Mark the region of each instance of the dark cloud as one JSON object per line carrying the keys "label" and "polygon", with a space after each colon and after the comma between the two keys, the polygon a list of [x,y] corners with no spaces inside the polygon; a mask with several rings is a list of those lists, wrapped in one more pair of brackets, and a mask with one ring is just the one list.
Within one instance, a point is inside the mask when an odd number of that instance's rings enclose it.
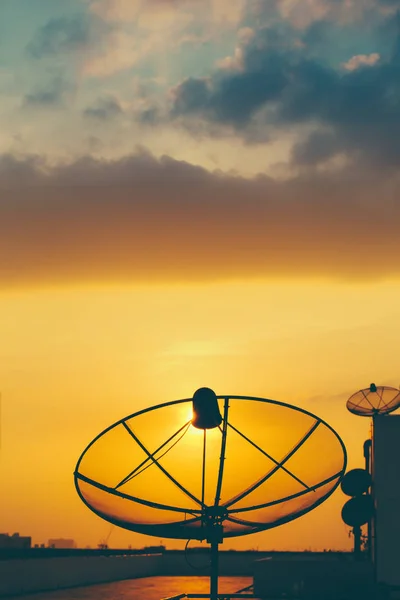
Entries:
{"label": "dark cloud", "polygon": [[[319,106],[313,105],[312,110],[315,118],[332,127],[334,133],[329,139],[329,148],[331,155],[344,152],[362,155],[366,161],[388,166],[398,166],[400,162],[400,88],[398,84],[400,77],[400,63],[394,63],[360,68],[355,71],[341,76],[340,81],[330,87],[330,95]],[[304,144],[303,149],[297,148],[296,152],[301,153],[315,146],[315,137],[311,136]],[[289,119],[296,114],[297,109],[286,106],[283,115]],[[323,158],[315,154],[316,162]],[[294,98],[294,107],[297,99]],[[300,104],[301,98],[297,98]]]}
{"label": "dark cloud", "polygon": [[158,124],[161,120],[158,107],[149,107],[139,112],[136,118],[138,122],[144,125],[153,126]]}
{"label": "dark cloud", "polygon": [[174,103],[172,111],[172,117],[184,115],[198,115],[213,122],[227,124],[240,128],[248,124],[259,109],[268,104],[278,100],[287,84],[288,70],[287,57],[280,51],[277,32],[268,28],[258,33],[257,40],[245,49],[243,60],[243,69],[238,71],[224,70],[217,71],[210,79],[188,79],[175,89]]}
{"label": "dark cloud", "polygon": [[85,117],[93,118],[105,121],[113,118],[122,114],[123,111],[117,99],[110,97],[104,97],[97,100],[95,104],[85,109],[83,113]]}
{"label": "dark cloud", "polygon": [[52,77],[47,83],[24,96],[23,101],[23,107],[46,108],[50,108],[62,105],[64,101],[66,92],[69,90],[69,86],[65,80],[61,77]]}
{"label": "dark cloud", "polygon": [[[11,154],[1,155],[0,164],[0,188],[2,191],[6,189],[11,189],[16,185],[21,185],[25,187],[40,183],[43,179],[43,170],[45,166],[45,162],[38,156],[27,156],[22,159],[18,160]],[[3,203],[0,198],[0,203],[3,209]]]}
{"label": "dark cloud", "polygon": [[221,173],[211,173],[201,168],[166,157],[158,160],[143,151],[112,163],[87,157],[67,165],[50,168],[39,158],[19,159],[7,155],[0,160],[0,282],[2,286],[108,281],[177,281],[282,276],[310,276],[358,279],[400,276],[400,176],[372,172],[342,172],[338,175],[310,175],[280,182],[261,176],[250,180]]}
{"label": "dark cloud", "polygon": [[309,136],[307,140],[295,146],[292,153],[293,155],[294,162],[299,165],[314,165],[333,157],[337,153],[339,145],[337,139],[333,134],[325,132],[315,132]]}
{"label": "dark cloud", "polygon": [[25,95],[23,104],[26,106],[47,106],[56,105],[60,103],[62,98],[62,93],[60,90],[54,89],[46,89],[42,90],[29,94]]}
{"label": "dark cloud", "polygon": [[[251,127],[256,118],[258,127],[269,128],[291,127],[300,124],[318,124],[333,131],[330,137],[312,136],[296,149],[294,156],[317,162],[343,152],[383,164],[400,164],[400,43],[394,24],[398,17],[391,17],[392,31],[386,42],[387,49],[391,43],[391,52],[385,60],[381,59],[374,65],[363,65],[352,71],[346,71],[340,64],[335,68],[319,61],[308,44],[294,44],[293,32],[273,30],[266,28],[258,32],[253,41],[242,49],[243,55],[241,68],[236,70],[219,69],[208,79],[188,79],[176,88],[171,116],[182,120],[195,118],[232,128],[248,141],[252,141]],[[259,118],[260,114],[265,115],[263,124]],[[323,154],[316,153],[318,144]],[[258,133],[253,142],[260,139]],[[306,30],[304,37],[311,36]]]}
{"label": "dark cloud", "polygon": [[34,58],[39,59],[45,56],[68,52],[83,46],[89,41],[90,28],[89,22],[85,16],[77,15],[73,17],[64,17],[54,18],[50,20],[38,30],[33,38],[27,47],[27,52]]}
{"label": "dark cloud", "polygon": [[178,116],[182,114],[189,114],[206,110],[208,106],[211,93],[208,83],[205,79],[200,79],[188,78],[178,88],[175,98],[173,110],[173,116]]}

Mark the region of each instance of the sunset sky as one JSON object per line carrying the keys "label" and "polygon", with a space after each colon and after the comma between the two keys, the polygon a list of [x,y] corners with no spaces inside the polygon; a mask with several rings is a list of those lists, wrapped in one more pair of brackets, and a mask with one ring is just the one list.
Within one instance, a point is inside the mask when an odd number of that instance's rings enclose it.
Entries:
{"label": "sunset sky", "polygon": [[[0,0],[0,391],[2,395],[0,531],[32,535],[35,544],[57,537],[74,537],[80,546],[95,545],[108,536],[110,546],[155,544],[159,540],[113,528],[86,509],[74,490],[73,473],[79,455],[91,439],[111,423],[146,406],[191,396],[198,387],[211,386],[217,394],[257,395],[299,405],[326,420],[341,434],[349,452],[349,467],[363,466],[362,444],[369,434],[369,421],[346,412],[346,398],[371,382],[398,387],[400,379],[398,364],[400,320],[400,0]],[[324,505],[290,525],[224,544],[230,548],[297,549],[350,548],[352,542],[339,514],[346,497],[338,490]],[[181,542],[167,541],[168,547],[183,547]]]}

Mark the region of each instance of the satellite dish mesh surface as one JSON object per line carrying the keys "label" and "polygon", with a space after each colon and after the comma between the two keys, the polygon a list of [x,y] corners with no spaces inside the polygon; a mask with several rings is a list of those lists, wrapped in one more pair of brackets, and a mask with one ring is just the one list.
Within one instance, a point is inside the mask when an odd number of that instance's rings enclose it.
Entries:
{"label": "satellite dish mesh surface", "polygon": [[305,514],[324,501],[338,486],[346,468],[346,453],[344,445],[337,433],[321,419],[302,409],[272,400],[251,397],[214,395],[217,417],[213,416],[209,424],[195,426],[194,399],[178,400],[152,407],[128,416],[106,429],[89,444],[78,461],[75,473],[75,484],[80,497],[94,513],[113,524],[136,532],[168,538],[194,539],[201,540],[208,539],[209,524],[219,523],[222,538],[250,534],[278,526]]}
{"label": "satellite dish mesh surface", "polygon": [[359,416],[373,416],[377,414],[387,414],[397,409],[400,405],[400,390],[396,388],[385,386],[376,386],[373,382],[369,388],[360,390],[351,396],[347,402],[347,408],[350,412]]}

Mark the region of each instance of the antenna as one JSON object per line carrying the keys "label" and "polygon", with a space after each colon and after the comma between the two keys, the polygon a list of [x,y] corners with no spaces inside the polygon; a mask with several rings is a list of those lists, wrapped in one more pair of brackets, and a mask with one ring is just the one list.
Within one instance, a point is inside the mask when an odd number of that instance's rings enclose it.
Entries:
{"label": "antenna", "polygon": [[[347,472],[341,482],[341,489],[344,494],[351,497],[343,506],[341,514],[342,518],[346,525],[352,527],[352,531],[354,538],[354,553],[356,558],[360,560],[361,554],[361,543],[362,537],[361,530],[361,526],[370,523],[374,510],[373,499],[369,492],[372,482],[370,473],[365,469],[356,468]],[[368,532],[368,552],[370,549],[370,532]]]}
{"label": "antenna", "polygon": [[[342,491],[346,494],[354,496],[342,507],[342,518],[347,525],[353,527],[354,541],[354,550],[356,555],[360,556],[361,540],[361,526],[367,524],[367,549],[370,557],[372,552],[372,523],[374,516],[373,489],[371,475],[371,452],[374,429],[373,425],[375,417],[379,415],[388,415],[400,407],[400,389],[388,386],[378,386],[372,382],[369,387],[360,390],[348,398],[346,406],[350,413],[364,417],[372,417],[371,439],[364,442],[363,452],[365,460],[365,469],[355,469],[347,473],[342,482]],[[357,484],[362,486],[360,482],[364,482],[364,490],[357,489]],[[350,486],[351,493],[345,490]]]}
{"label": "antenna", "polygon": [[218,395],[208,388],[200,388],[191,398],[169,402],[148,408],[121,419],[98,435],[85,449],[78,461],[74,475],[77,492],[84,503],[97,515],[115,525],[133,531],[163,538],[206,540],[211,548],[210,599],[218,599],[218,548],[225,538],[260,532],[289,522],[309,512],[329,497],[338,486],[345,472],[347,460],[345,446],[336,432],[320,418],[300,408],[274,400],[250,396]]}

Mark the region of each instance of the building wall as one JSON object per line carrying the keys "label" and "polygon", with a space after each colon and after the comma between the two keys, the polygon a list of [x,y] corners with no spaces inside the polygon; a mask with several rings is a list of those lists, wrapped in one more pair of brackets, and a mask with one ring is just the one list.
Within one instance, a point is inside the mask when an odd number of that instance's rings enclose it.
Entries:
{"label": "building wall", "polygon": [[393,586],[400,586],[400,451],[400,415],[379,415],[374,418],[373,432],[373,460],[372,464],[373,476],[373,492],[375,503],[374,542],[374,558],[377,582]]}
{"label": "building wall", "polygon": [[[189,553],[180,552],[172,553],[164,553],[160,564],[160,570],[159,574],[165,576],[192,576],[197,575],[202,576],[206,576],[210,575],[210,555],[206,553],[187,552]],[[252,576],[255,557],[253,553],[236,552],[238,553],[219,552],[219,575],[224,576]]]}
{"label": "building wall", "polygon": [[159,570],[159,561],[162,555],[144,556],[123,556],[75,557],[56,558],[0,560],[0,597],[53,590],[64,588],[116,581],[126,579],[151,576],[157,574]]}
{"label": "building wall", "polygon": [[[184,551],[170,551],[162,554],[134,555],[116,555],[85,555],[75,551],[75,556],[55,556],[56,550],[43,549],[43,556],[47,554],[47,558],[38,557],[42,549],[34,549],[31,558],[13,558],[0,560],[0,597],[8,596],[102,583],[134,578],[156,576],[209,575],[210,556],[206,553],[189,552],[186,557]],[[228,552],[221,551],[219,563],[221,576],[253,576],[255,561],[269,554],[264,552]],[[345,553],[325,552],[327,553],[309,553],[310,560],[317,565],[325,563],[348,562],[350,557]],[[285,561],[286,573],[293,570],[296,561],[301,560],[303,553],[271,553],[272,557]],[[276,572],[282,586],[281,572]]]}
{"label": "building wall", "polygon": [[327,554],[319,560],[315,560],[312,556],[309,557],[305,554],[293,561],[287,558],[273,557],[259,560],[254,563],[254,592],[257,597],[264,598],[281,598],[284,594],[287,598],[300,597],[310,600],[345,600],[354,600],[360,598],[364,600],[370,600],[374,599],[373,570],[370,561],[355,561],[333,556],[333,559]]}
{"label": "building wall", "polygon": [[[186,557],[184,552],[173,552],[163,554],[145,555],[93,556],[65,557],[0,560],[0,597],[5,596],[101,583],[148,576],[177,576],[210,575],[210,558],[208,554],[204,553],[199,554],[190,552]],[[254,553],[228,553],[220,552],[219,571],[220,575],[235,576],[249,576],[253,575]]]}

